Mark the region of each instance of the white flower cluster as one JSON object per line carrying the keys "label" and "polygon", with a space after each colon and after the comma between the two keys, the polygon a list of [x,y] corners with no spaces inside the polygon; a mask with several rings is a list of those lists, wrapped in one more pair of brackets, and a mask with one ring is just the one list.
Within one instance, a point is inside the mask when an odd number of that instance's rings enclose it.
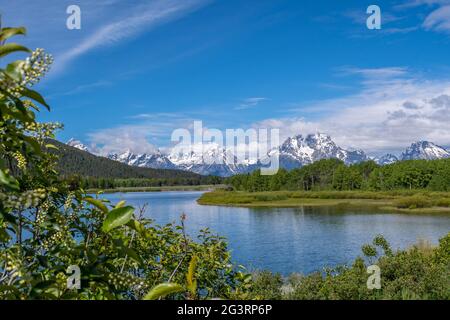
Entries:
{"label": "white flower cluster", "polygon": [[48,200],[47,200],[43,202],[38,210],[35,223],[36,223],[37,226],[41,226],[45,221],[45,215],[48,211],[50,207],[50,204]]}
{"label": "white flower cluster", "polygon": [[[2,76],[1,78],[0,76],[0,89],[7,92],[12,95],[17,96],[15,97],[20,97],[20,93],[21,89],[22,88],[18,82],[11,78],[6,76]],[[2,94],[0,94],[0,98],[2,98],[5,96]]]}
{"label": "white flower cluster", "polygon": [[52,216],[55,220],[52,226],[52,231],[47,232],[46,238],[42,240],[42,249],[48,250],[54,246],[59,246],[64,248],[69,251],[72,251],[74,246],[76,245],[76,241],[71,233],[70,228],[70,222],[71,216],[67,217],[63,214],[59,212],[52,214]]}
{"label": "white flower cluster", "polygon": [[53,62],[53,57],[49,54],[45,53],[44,49],[38,47],[25,61],[25,63],[22,69],[23,73],[23,79],[20,86],[28,86],[26,85],[32,86],[40,81],[41,78],[49,71],[50,67]]}
{"label": "white flower cluster", "polygon": [[66,212],[70,209],[74,198],[74,194],[73,192],[69,192],[65,201],[64,206],[64,211]]}
{"label": "white flower cluster", "polygon": [[0,78],[0,89],[7,92],[15,97],[20,98],[22,89],[27,86],[32,86],[40,81],[41,78],[49,71],[50,67],[53,62],[53,57],[49,54],[45,53],[44,49],[38,48],[22,63],[17,66],[22,76],[22,80],[18,82],[11,77],[2,75]]}
{"label": "white flower cluster", "polygon": [[8,196],[8,198],[4,199],[4,202],[7,207],[18,210],[23,210],[28,208],[37,206],[40,201],[46,197],[46,189],[39,189],[26,191],[18,195],[14,194]]}
{"label": "white flower cluster", "polygon": [[41,145],[47,144],[45,142],[46,138],[54,138],[54,132],[59,129],[63,128],[63,125],[57,122],[45,122],[43,123],[36,123],[25,128],[29,133],[31,135],[36,138]]}
{"label": "white flower cluster", "polygon": [[139,289],[144,286],[144,281],[139,278],[134,277],[130,275],[124,274],[117,274],[109,273],[107,276],[107,280],[109,284],[113,285],[117,288],[124,288],[131,289],[129,288]]}
{"label": "white flower cluster", "polygon": [[54,233],[47,239],[43,240],[42,245],[42,247],[46,250],[48,250],[56,244],[60,245],[64,247],[67,247],[67,245],[64,240],[67,238],[67,235],[65,231],[63,230],[61,230]]}
{"label": "white flower cluster", "polygon": [[59,272],[56,276],[56,283],[58,287],[59,288],[63,290],[66,288],[67,284],[67,275],[61,272]]}
{"label": "white flower cluster", "polygon": [[17,162],[17,165],[20,170],[24,171],[26,168],[27,163],[26,158],[18,151],[14,153],[14,157]]}
{"label": "white flower cluster", "polygon": [[4,270],[9,273],[9,278],[11,279],[16,278],[16,280],[24,275],[23,274],[21,270],[22,266],[22,265],[21,261],[11,254],[11,253],[7,252],[2,256],[4,257],[1,257],[5,262]]}
{"label": "white flower cluster", "polygon": [[45,250],[47,250],[54,245],[59,245],[68,248],[70,243],[74,241],[73,240],[69,232],[69,226],[65,217],[62,214],[58,213],[54,215],[55,221],[58,226],[57,231],[51,234],[47,239],[43,240],[42,245]]}

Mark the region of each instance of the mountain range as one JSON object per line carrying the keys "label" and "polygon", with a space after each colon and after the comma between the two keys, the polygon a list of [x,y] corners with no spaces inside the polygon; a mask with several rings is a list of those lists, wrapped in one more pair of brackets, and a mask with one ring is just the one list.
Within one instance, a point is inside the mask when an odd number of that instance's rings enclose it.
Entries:
{"label": "mountain range", "polygon": [[[272,151],[279,151],[280,166],[288,170],[306,165],[322,159],[337,158],[348,164],[353,164],[369,160],[373,160],[381,165],[387,165],[398,161],[420,159],[430,160],[446,158],[450,158],[450,151],[429,141],[418,141],[413,143],[402,153],[398,156],[391,154],[387,154],[378,158],[370,157],[362,150],[347,150],[340,147],[327,134],[317,133],[304,136],[300,135],[288,138],[279,147]],[[180,152],[175,148],[166,154],[158,150],[151,154],[137,154],[127,150],[121,153],[110,153],[106,157],[113,160],[133,166],[158,169],[179,169],[205,175],[229,176],[253,171],[262,166],[259,161],[248,161],[238,162],[236,157],[228,150],[215,143],[203,144],[203,150],[184,152]],[[77,140],[71,139],[66,144],[84,151],[91,152],[89,148]]]}
{"label": "mountain range", "polygon": [[164,186],[167,185],[187,185],[210,184],[217,183],[217,179],[182,170],[173,170],[153,168],[142,166],[136,166],[128,165],[119,161],[114,161],[105,157],[95,155],[89,152],[85,151],[87,149],[80,143],[69,142],[72,146],[48,138],[48,143],[55,145],[58,149],[48,149],[48,152],[58,156],[57,169],[58,173],[62,176],[67,177],[77,176],[81,177],[112,179],[146,179],[153,180],[156,185]]}

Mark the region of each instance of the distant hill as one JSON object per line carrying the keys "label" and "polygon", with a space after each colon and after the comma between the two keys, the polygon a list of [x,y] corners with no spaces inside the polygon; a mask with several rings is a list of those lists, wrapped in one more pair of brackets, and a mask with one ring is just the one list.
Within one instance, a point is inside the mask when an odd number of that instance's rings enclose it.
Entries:
{"label": "distant hill", "polygon": [[112,160],[104,157],[96,156],[88,152],[77,149],[55,140],[48,141],[58,147],[59,150],[49,149],[49,152],[59,155],[58,171],[62,176],[66,176],[78,175],[82,177],[104,178],[113,179],[174,179],[187,180],[185,179],[199,180],[203,183],[212,178],[194,173],[180,170],[143,168],[129,165]]}

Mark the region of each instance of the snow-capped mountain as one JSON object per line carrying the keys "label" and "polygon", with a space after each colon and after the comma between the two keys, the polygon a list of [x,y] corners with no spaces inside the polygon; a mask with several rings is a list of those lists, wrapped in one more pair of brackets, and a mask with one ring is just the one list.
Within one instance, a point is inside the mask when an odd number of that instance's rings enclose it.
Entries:
{"label": "snow-capped mountain", "polygon": [[330,136],[318,133],[308,135],[305,137],[298,135],[292,138],[288,138],[279,148],[280,156],[280,165],[288,170],[312,163],[318,160],[334,158],[339,159],[348,164],[357,163],[368,159],[365,153],[361,150],[349,151],[337,146]]}
{"label": "snow-capped mountain", "polygon": [[414,143],[403,152],[401,156],[401,160],[413,160],[417,159],[432,160],[446,158],[450,158],[450,152],[446,150],[442,147],[435,144],[431,142],[425,141],[419,141]]}
{"label": "snow-capped mountain", "polygon": [[230,176],[236,174],[249,172],[255,170],[257,166],[249,162],[239,162],[235,155],[230,151],[216,143],[210,143],[208,144],[198,145],[188,148],[175,147],[172,151],[169,156],[170,161],[179,169],[190,171],[201,174],[209,174],[223,176]]}
{"label": "snow-capped mountain", "polygon": [[176,169],[193,172],[206,175],[230,176],[236,174],[249,172],[258,168],[254,163],[244,162],[239,164],[237,158],[228,150],[214,143],[199,145],[190,148],[186,148],[176,147],[171,150],[170,154],[166,155],[158,151],[153,154],[136,154],[128,150],[121,154],[113,153],[108,154],[107,158],[134,166],[145,167],[157,169]]}
{"label": "snow-capped mountain", "polygon": [[153,154],[135,154],[128,150],[121,154],[113,153],[107,154],[107,158],[124,163],[130,165],[134,166],[151,168],[158,169],[176,169],[176,166],[169,160],[167,156],[163,154],[158,150]]}
{"label": "snow-capped mountain", "polygon": [[81,141],[71,138],[66,144],[70,146],[74,147],[78,149],[86,152],[90,152],[89,148],[82,143],[81,142]]}
{"label": "snow-capped mountain", "polygon": [[[290,170],[324,159],[336,158],[347,164],[353,164],[372,159],[381,165],[387,165],[401,160],[422,159],[433,159],[450,158],[450,152],[432,142],[424,141],[415,142],[398,157],[392,154],[387,154],[379,158],[368,157],[363,150],[347,150],[338,146],[328,135],[318,133],[305,136],[299,135],[289,138],[280,146],[271,150],[269,154],[278,152],[280,167]],[[176,169],[194,172],[205,175],[230,176],[236,174],[249,173],[263,166],[260,161],[247,159],[240,162],[231,151],[216,143],[200,144],[191,148],[183,148],[183,146],[176,146],[167,155],[158,150],[153,153],[136,154],[128,150],[122,153],[109,153],[107,158],[134,166],[162,169]],[[67,144],[84,151],[93,152],[78,140],[70,139]]]}
{"label": "snow-capped mountain", "polygon": [[398,157],[392,154],[388,153],[388,154],[382,156],[382,157],[374,159],[377,164],[382,165],[388,165],[396,162],[399,161]]}

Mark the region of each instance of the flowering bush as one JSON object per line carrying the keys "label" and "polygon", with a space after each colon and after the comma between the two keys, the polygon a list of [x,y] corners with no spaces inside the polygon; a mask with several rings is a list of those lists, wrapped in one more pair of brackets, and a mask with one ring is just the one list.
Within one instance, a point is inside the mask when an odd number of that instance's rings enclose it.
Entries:
{"label": "flowering bush", "polygon": [[[143,218],[144,208],[138,211],[124,203],[112,204],[98,196],[89,196],[81,189],[70,185],[60,180],[55,168],[56,156],[46,152],[55,146],[48,143],[49,138],[54,138],[54,131],[63,127],[57,123],[41,123],[36,121],[35,115],[42,107],[50,109],[43,97],[31,88],[48,72],[53,59],[41,49],[30,52],[27,48],[15,43],[5,43],[13,36],[25,34],[25,28],[1,28],[0,33],[0,58],[18,52],[25,52],[31,55],[25,60],[15,61],[0,69],[0,299],[154,299],[169,295],[173,298],[184,298],[197,299],[229,296],[236,288],[242,275],[233,269],[226,243],[219,237],[213,235],[207,230],[203,230],[195,242],[187,236],[184,229],[184,214],[180,225],[155,226],[152,221]],[[69,286],[72,280],[66,272],[75,266],[80,272],[80,289]]]}

